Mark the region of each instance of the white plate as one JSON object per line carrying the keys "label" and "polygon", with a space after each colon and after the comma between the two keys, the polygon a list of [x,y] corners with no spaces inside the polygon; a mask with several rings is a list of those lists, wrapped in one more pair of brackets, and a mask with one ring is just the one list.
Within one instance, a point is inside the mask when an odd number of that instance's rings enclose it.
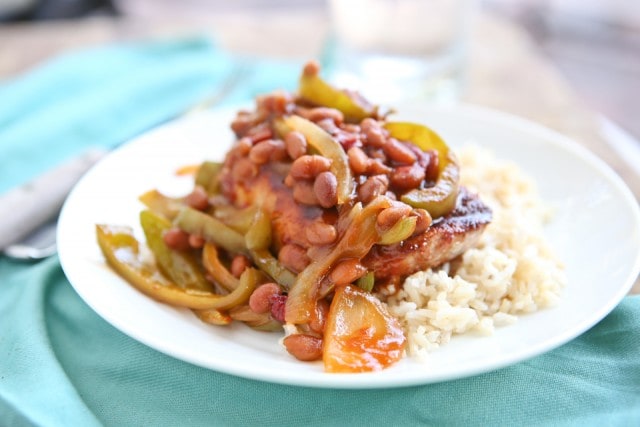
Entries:
{"label": "white plate", "polygon": [[319,387],[348,388],[394,387],[435,382],[468,376],[506,366],[555,348],[586,331],[614,308],[629,290],[640,269],[640,215],[637,202],[622,181],[604,164],[576,143],[545,128],[505,114],[472,107],[438,110],[421,107],[400,108],[405,119],[423,122],[433,127],[455,148],[470,139],[493,150],[498,157],[512,159],[536,179],[543,197],[558,208],[558,213],[546,231],[555,249],[566,264],[568,283],[559,306],[521,317],[515,325],[501,328],[491,337],[460,336],[433,353],[425,365],[408,358],[382,372],[362,374],[326,374],[319,363],[302,363],[289,356],[278,343],[279,334],[256,332],[239,323],[228,328],[205,325],[190,312],[158,303],[136,291],[106,266],[95,240],[94,224],[101,223],[137,225],[142,205],[137,202],[138,195],[153,187],[177,195],[186,193],[191,185],[191,178],[178,178],[174,173],[179,167],[210,159],[221,159],[232,140],[229,124],[234,111],[224,110],[205,113],[168,124],[138,138],[117,150],[94,167],[78,184],[65,203],[59,223],[58,235],[59,255],[64,271],[77,292],[100,316],[131,337],[157,350],[187,362],[234,375],[273,382]]}

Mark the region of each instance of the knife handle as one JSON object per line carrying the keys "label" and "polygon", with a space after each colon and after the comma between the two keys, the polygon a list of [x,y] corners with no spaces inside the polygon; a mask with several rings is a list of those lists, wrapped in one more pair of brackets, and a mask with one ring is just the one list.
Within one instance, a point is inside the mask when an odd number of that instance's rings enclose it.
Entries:
{"label": "knife handle", "polygon": [[0,250],[23,239],[40,226],[52,219],[58,214],[69,192],[85,172],[107,153],[106,149],[92,148],[57,167],[48,171],[29,182],[13,189],[0,196],[0,245]]}

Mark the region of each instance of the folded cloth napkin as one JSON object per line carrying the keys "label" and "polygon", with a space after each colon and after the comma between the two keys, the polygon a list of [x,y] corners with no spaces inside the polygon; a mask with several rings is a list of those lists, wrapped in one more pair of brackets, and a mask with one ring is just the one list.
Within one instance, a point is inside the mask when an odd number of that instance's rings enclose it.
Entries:
{"label": "folded cloth napkin", "polygon": [[[77,295],[65,277],[56,256],[32,265],[0,258],[0,425],[80,426],[339,425],[639,425],[640,421],[640,296],[628,297],[607,317],[588,332],[554,351],[497,371],[468,378],[436,384],[384,390],[333,390],[286,386],[240,378],[194,366],[158,352],[126,336],[96,315]],[[300,64],[242,60],[226,55],[203,38],[105,47],[66,55],[22,77],[0,84],[0,193],[92,145],[112,147],[153,126],[174,117],[203,98],[213,94],[241,62],[245,75],[242,86],[226,98],[226,102],[248,100],[256,93],[294,85]]]}

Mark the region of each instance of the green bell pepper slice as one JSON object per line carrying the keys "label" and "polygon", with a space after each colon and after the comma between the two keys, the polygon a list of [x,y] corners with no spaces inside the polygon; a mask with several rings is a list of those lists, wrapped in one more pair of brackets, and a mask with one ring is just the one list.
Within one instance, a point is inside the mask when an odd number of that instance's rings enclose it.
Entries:
{"label": "green bell pepper slice", "polygon": [[313,104],[336,109],[342,112],[347,122],[351,122],[358,123],[366,118],[375,116],[376,111],[375,107],[366,104],[352,95],[336,88],[324,81],[317,72],[309,72],[306,68],[300,77],[298,93],[305,100]]}
{"label": "green bell pepper slice", "polygon": [[459,167],[456,156],[438,134],[426,126],[407,122],[388,122],[384,126],[392,138],[412,143],[424,151],[435,150],[438,154],[438,178],[434,186],[428,188],[412,190],[402,196],[400,200],[416,208],[426,209],[434,219],[446,215],[454,209],[456,204],[460,178]]}

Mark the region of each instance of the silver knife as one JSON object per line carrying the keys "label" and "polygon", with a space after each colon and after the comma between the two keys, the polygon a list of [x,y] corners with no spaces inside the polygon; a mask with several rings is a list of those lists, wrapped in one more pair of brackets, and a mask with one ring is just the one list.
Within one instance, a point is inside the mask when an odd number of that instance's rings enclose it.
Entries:
{"label": "silver knife", "polygon": [[56,218],[68,194],[81,177],[99,160],[105,156],[107,150],[96,148],[92,148],[88,150],[55,168],[46,172],[25,184],[10,190],[0,196],[0,246],[0,250],[4,250],[11,245],[18,243],[44,224]]}

